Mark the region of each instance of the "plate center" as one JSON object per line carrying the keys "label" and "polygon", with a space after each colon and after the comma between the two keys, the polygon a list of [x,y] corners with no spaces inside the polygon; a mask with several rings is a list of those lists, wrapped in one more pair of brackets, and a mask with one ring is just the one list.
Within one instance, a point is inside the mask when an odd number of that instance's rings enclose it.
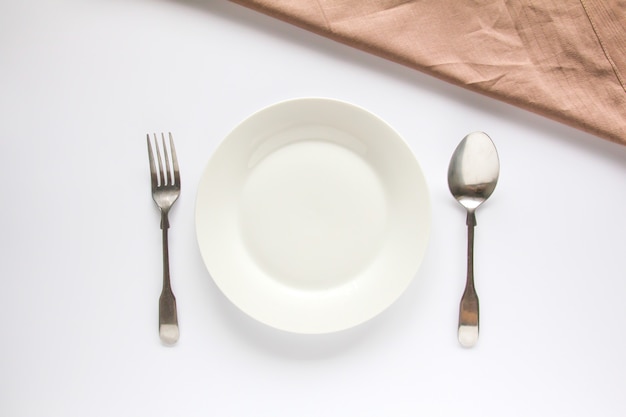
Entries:
{"label": "plate center", "polygon": [[384,189],[377,174],[360,155],[344,147],[325,140],[304,140],[276,149],[256,164],[249,174],[241,196],[239,223],[244,245],[255,263],[270,276],[289,286],[302,290],[327,289],[346,283],[369,265],[380,249],[386,228],[387,204]]}

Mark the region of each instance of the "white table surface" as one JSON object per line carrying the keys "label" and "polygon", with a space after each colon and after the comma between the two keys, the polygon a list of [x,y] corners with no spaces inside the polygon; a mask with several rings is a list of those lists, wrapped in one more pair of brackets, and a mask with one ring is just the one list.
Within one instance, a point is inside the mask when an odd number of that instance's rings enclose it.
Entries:
{"label": "white table surface", "polygon": [[[555,416],[625,416],[626,332],[626,148],[614,144],[334,42],[228,2],[212,0],[20,0],[0,4],[0,174],[4,180],[0,215],[2,258],[0,265],[0,416]],[[407,291],[384,313],[356,328],[328,335],[308,336],[276,331],[249,318],[223,296],[204,267],[196,243],[193,215],[196,187],[207,160],[223,138],[240,122],[260,108],[287,99],[310,96],[333,97],[360,105],[387,121],[406,139],[421,164],[430,187],[433,213],[432,237],[424,263]],[[465,213],[449,194],[445,177],[451,152],[466,134],[476,130],[488,132],[499,149],[502,176],[492,199],[477,211],[476,276],[481,305],[481,338],[474,350],[460,347],[456,339],[458,304],[465,278]],[[184,190],[171,215],[170,243],[173,284],[178,301],[181,338],[177,347],[162,347],[157,334],[157,314],[161,280],[161,246],[158,213],[150,196],[145,133],[171,130],[176,140]]]}

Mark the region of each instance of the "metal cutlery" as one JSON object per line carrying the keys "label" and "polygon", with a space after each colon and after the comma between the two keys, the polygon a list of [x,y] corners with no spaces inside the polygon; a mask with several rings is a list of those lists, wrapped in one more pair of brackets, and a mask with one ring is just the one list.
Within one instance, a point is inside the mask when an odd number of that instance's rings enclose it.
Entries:
{"label": "metal cutlery", "polygon": [[[161,219],[163,258],[163,286],[159,301],[159,337],[164,344],[171,345],[175,344],[179,338],[179,331],[177,313],[176,300],[171,287],[169,265],[168,230],[170,225],[168,215],[171,208],[180,195],[181,185],[178,162],[172,136],[169,132],[169,152],[165,137],[162,132],[160,144],[156,134],[153,134],[153,142],[148,133],[147,138],[147,143],[150,167],[152,197],[160,211]],[[154,151],[152,143],[154,143]]]}
{"label": "metal cutlery", "polygon": [[496,186],[499,175],[499,160],[496,148],[489,136],[482,132],[475,132],[466,136],[459,144],[454,152],[449,165],[448,176],[449,189],[455,198],[467,211],[468,242],[466,286],[460,304],[458,332],[458,340],[463,347],[471,347],[475,345],[478,339],[479,327],[479,303],[474,284],[474,266],[473,262],[474,238],[474,228],[476,224],[475,209],[490,197]]}

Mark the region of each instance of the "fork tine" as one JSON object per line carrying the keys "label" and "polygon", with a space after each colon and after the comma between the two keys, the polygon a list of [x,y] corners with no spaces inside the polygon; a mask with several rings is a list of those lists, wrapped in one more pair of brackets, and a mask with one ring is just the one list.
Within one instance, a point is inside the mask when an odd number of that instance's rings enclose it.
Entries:
{"label": "fork tine", "polygon": [[158,162],[159,174],[160,184],[161,186],[165,185],[164,171],[162,157],[161,159],[160,148],[156,135],[154,132],[154,137],[156,152],[156,154]]}
{"label": "fork tine", "polygon": [[149,156],[149,160],[151,179],[151,185],[154,190],[157,186],[157,179],[155,163],[149,134],[147,134],[147,144]]}
{"label": "fork tine", "polygon": [[169,135],[169,139],[171,152],[172,156],[172,160],[174,175],[174,181],[173,185],[180,187],[180,180],[179,167],[176,153],[172,135],[170,131]]}
{"label": "fork tine", "polygon": [[165,171],[167,182],[163,185],[172,185],[172,175],[170,167],[171,166],[168,153],[167,146],[165,140],[164,133],[161,133],[163,150],[164,156],[164,161]]}

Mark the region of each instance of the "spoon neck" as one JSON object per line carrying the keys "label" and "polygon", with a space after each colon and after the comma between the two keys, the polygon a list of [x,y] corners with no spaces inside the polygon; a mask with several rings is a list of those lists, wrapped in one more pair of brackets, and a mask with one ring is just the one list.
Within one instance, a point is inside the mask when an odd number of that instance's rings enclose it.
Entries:
{"label": "spoon neck", "polygon": [[472,210],[468,210],[467,212],[466,223],[468,227],[468,228],[472,228],[477,225],[476,221],[475,212]]}
{"label": "spoon neck", "polygon": [[467,290],[474,291],[474,267],[473,263],[474,253],[474,229],[476,222],[475,212],[472,210],[467,212],[467,219],[466,221],[468,229],[467,261],[467,281],[466,286]]}

